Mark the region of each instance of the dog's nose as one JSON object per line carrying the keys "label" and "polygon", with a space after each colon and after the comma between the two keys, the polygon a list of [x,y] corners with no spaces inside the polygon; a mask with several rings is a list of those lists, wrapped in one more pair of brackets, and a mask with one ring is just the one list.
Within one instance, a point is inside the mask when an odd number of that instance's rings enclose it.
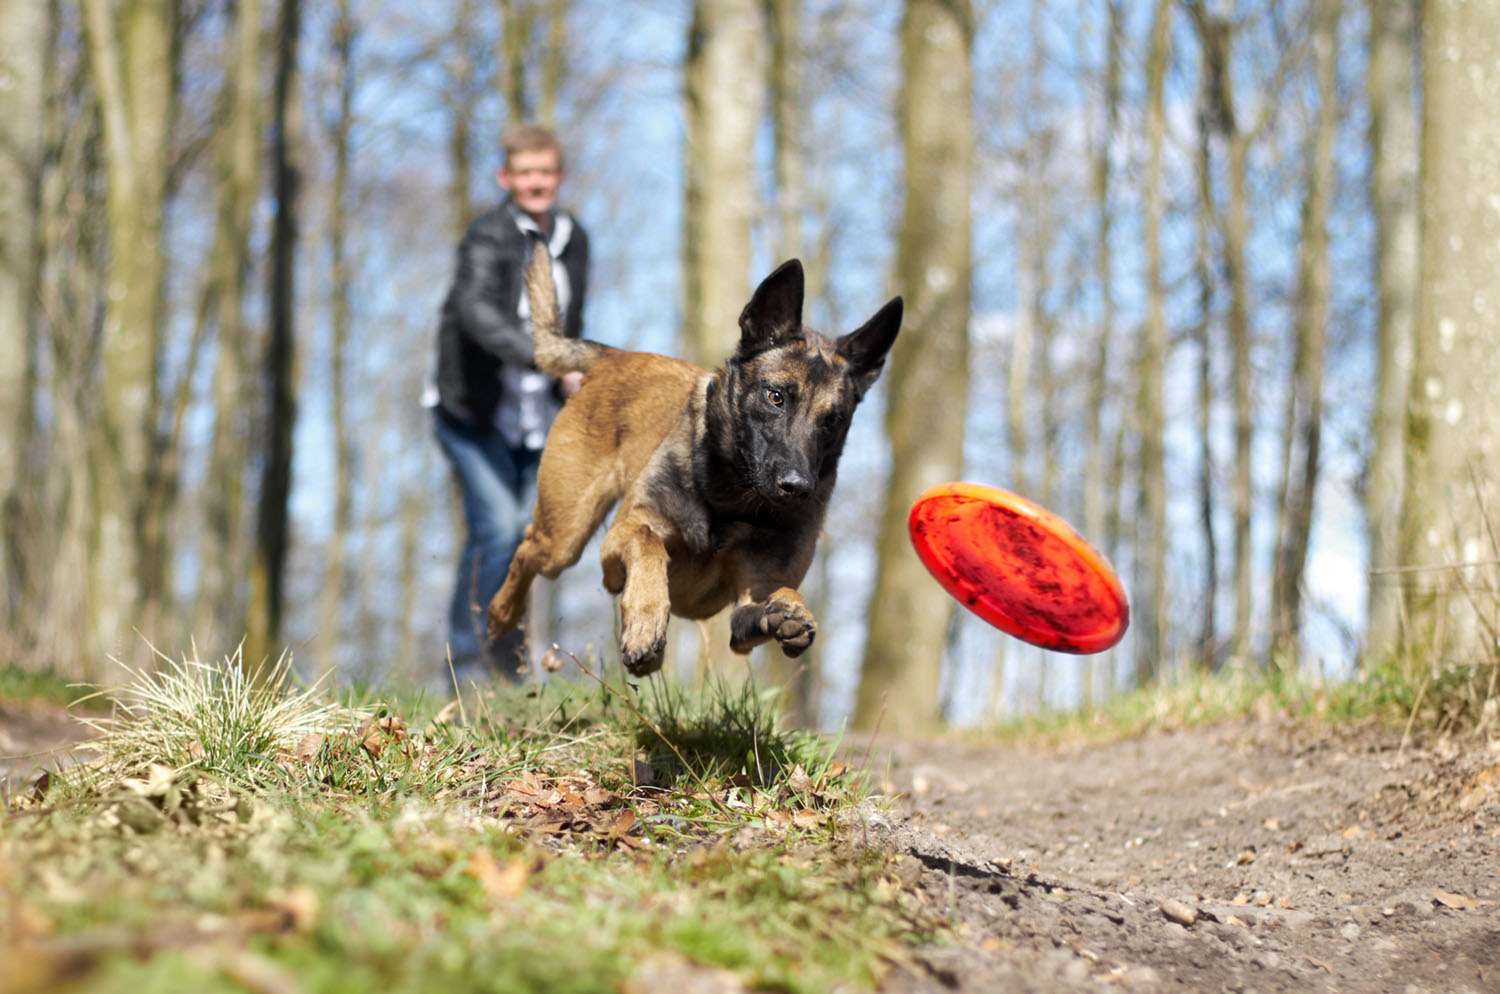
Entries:
{"label": "dog's nose", "polygon": [[778,489],[784,496],[793,497],[806,497],[812,492],[812,482],[803,474],[795,470],[785,470],[778,476],[777,483]]}

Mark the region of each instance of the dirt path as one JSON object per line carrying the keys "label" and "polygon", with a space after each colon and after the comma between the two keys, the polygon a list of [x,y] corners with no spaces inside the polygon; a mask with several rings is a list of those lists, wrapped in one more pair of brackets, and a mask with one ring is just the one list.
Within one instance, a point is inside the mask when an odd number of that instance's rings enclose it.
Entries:
{"label": "dirt path", "polygon": [[41,701],[16,701],[0,700],[0,797],[30,783],[45,768],[54,767],[68,759],[73,746],[89,736],[89,730],[60,706]]}
{"label": "dirt path", "polygon": [[948,743],[878,744],[874,760],[904,797],[888,830],[915,858],[911,871],[958,923],[959,944],[923,957],[920,968],[892,979],[890,991],[1201,991],[1500,992],[1500,749],[1446,755],[1408,747],[1370,731],[1306,740],[1294,728],[1245,724],[1055,753]]}

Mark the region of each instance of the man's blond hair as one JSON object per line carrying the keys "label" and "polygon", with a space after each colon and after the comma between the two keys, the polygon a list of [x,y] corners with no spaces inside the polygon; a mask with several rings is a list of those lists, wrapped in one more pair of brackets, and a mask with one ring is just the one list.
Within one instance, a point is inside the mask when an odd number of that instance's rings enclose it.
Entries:
{"label": "man's blond hair", "polygon": [[531,122],[523,122],[508,126],[503,132],[501,142],[504,155],[504,163],[508,164],[515,155],[529,152],[552,151],[557,155],[559,168],[563,168],[564,158],[562,146],[556,134],[546,126]]}

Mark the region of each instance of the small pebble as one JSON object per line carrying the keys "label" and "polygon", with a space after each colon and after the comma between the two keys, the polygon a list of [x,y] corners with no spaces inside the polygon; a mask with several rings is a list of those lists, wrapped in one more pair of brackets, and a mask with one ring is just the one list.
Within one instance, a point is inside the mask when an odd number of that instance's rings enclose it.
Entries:
{"label": "small pebble", "polygon": [[1161,903],[1162,914],[1169,920],[1184,926],[1191,926],[1196,922],[1198,917],[1196,909],[1182,902],[1172,899],[1167,899]]}

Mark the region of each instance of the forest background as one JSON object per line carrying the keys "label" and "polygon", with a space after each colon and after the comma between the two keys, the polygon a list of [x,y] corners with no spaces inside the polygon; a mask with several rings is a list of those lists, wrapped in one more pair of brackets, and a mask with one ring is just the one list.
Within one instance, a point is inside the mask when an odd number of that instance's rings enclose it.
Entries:
{"label": "forest background", "polygon": [[[1480,663],[1495,667],[1500,322],[1500,5],[1332,0],[970,3],[966,0],[468,0],[416,5],[370,0],[3,0],[0,10],[0,486],[4,656],[92,681],[145,651],[228,653],[244,637],[252,661],[292,648],[305,674],[334,668],[348,681],[432,682],[444,674],[443,624],[460,530],[452,486],[418,399],[459,234],[496,196],[499,135],[507,123],[533,117],[556,125],[569,151],[564,200],[591,230],[594,261],[586,334],[611,344],[721,361],[752,285],[784,257],[801,256],[810,272],[809,324],[835,333],[852,328],[892,292],[907,296],[907,326],[881,385],[859,413],[808,590],[822,625],[816,649],[795,667],[771,653],[753,663],[805,724],[914,726],[1091,705],[1122,691],[1225,668],[1344,680],[1396,659],[1412,673]],[[959,477],[1007,486],[1063,513],[1112,558],[1131,590],[1135,624],[1117,651],[1075,659],[1024,648],[956,609],[922,571],[904,538],[905,507],[927,485]],[[534,605],[533,640],[610,655],[611,611],[590,554]],[[672,673],[732,665],[712,629],[678,623]]]}

